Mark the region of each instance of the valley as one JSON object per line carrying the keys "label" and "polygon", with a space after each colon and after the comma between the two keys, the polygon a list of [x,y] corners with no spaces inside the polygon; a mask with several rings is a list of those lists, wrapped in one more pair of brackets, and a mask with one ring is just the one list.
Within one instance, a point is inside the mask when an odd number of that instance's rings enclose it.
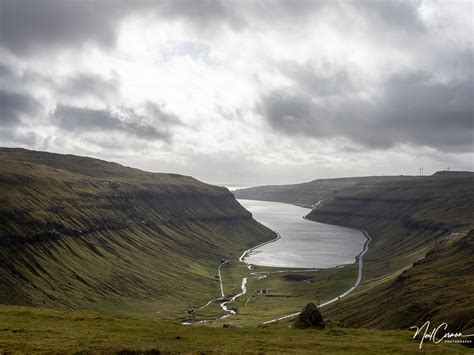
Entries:
{"label": "valley", "polygon": [[[472,328],[472,214],[472,178],[469,174],[423,178],[354,178],[350,183],[328,182],[335,188],[319,194],[300,193],[288,193],[282,202],[317,207],[312,210],[274,203],[276,216],[290,216],[293,212],[283,212],[284,208],[297,208],[294,225],[287,229],[261,220],[256,210],[254,218],[233,196],[249,198],[245,190],[230,193],[226,188],[209,185],[187,176],[151,173],[95,159],[15,149],[0,148],[0,319],[0,351],[68,351],[74,350],[115,352],[128,351],[143,353],[158,351],[243,351],[247,349],[277,352],[305,350],[339,352],[350,347],[354,351],[405,352],[417,345],[407,328],[428,318],[438,321],[446,320],[452,329],[468,333]],[[258,260],[280,242],[289,241],[266,226],[290,235],[304,225],[309,229],[300,236],[308,244],[283,260],[286,264],[266,264]],[[320,304],[329,322],[325,330],[297,330],[291,328],[294,316],[309,302]],[[430,353],[465,352],[468,348],[451,344],[428,344],[422,350]],[[330,224],[329,244],[311,245],[317,240],[307,239],[314,227],[314,235],[323,237],[324,229],[312,221]],[[359,233],[335,226],[368,230],[367,241]],[[311,187],[311,192],[328,187],[326,180],[323,187]],[[251,188],[255,197],[262,198],[257,188]],[[281,197],[277,196],[264,195],[271,201]]]}

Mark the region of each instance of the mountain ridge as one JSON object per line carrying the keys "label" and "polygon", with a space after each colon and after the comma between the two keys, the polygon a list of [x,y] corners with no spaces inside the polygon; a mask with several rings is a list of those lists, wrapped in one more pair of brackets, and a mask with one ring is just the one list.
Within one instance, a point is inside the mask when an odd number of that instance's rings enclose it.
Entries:
{"label": "mountain ridge", "polygon": [[1,303],[72,309],[105,310],[122,313],[145,314],[155,309],[165,316],[177,317],[185,314],[185,309],[213,298],[218,294],[219,285],[215,278],[215,270],[221,258],[241,252],[263,241],[274,238],[274,233],[257,223],[226,188],[209,185],[192,178],[174,174],[149,173],[96,159],[23,150],[1,148],[0,153],[0,258],[2,265],[0,272],[0,299]]}

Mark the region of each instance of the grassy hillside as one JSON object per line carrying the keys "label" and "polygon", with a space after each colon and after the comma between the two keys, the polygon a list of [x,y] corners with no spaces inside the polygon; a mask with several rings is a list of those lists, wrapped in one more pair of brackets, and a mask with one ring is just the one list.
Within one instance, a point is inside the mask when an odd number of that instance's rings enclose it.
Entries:
{"label": "grassy hillside", "polygon": [[317,180],[303,184],[271,187],[267,186],[235,191],[236,197],[269,200],[308,205],[323,200],[311,213],[308,218],[316,221],[368,230],[373,239],[365,256],[364,281],[359,289],[348,297],[329,307],[326,311],[332,319],[336,319],[350,326],[375,327],[385,329],[406,328],[430,320],[435,323],[447,322],[451,329],[474,333],[474,296],[474,248],[472,244],[474,220],[474,174],[469,172],[440,172],[428,177],[393,177]]}
{"label": "grassy hillside", "polygon": [[248,212],[236,202],[233,196],[227,189],[208,185],[186,176],[149,173],[96,159],[4,148],[0,152],[0,303],[37,306],[58,307],[69,309],[96,309],[164,317],[185,314],[185,308],[198,305],[219,294],[219,285],[214,276],[221,258],[237,255],[249,247],[274,237],[273,233],[253,220]]}
{"label": "grassy hillside", "polygon": [[204,326],[184,326],[172,321],[125,317],[92,312],[68,312],[37,308],[10,306],[0,306],[0,318],[2,322],[0,329],[0,352],[17,352],[76,353],[83,352],[120,353],[191,353],[304,353],[325,354],[332,353],[395,354],[405,353],[436,354],[453,354],[470,353],[470,350],[455,344],[435,344],[425,341],[421,350],[418,350],[418,340],[412,340],[413,332],[401,331],[379,331],[363,329],[340,328],[332,324],[324,330],[300,330],[289,328],[289,323],[263,328],[216,328]]}
{"label": "grassy hillside", "polygon": [[473,242],[474,212],[474,178],[472,174],[458,174],[454,173],[416,179],[412,181],[384,183],[334,196],[311,213],[308,218],[318,221],[366,229],[373,239],[365,258],[365,281],[360,290],[330,309],[330,315],[350,325],[386,328],[405,328],[429,320],[436,322],[446,322],[455,330],[474,331],[474,295],[474,246]]}

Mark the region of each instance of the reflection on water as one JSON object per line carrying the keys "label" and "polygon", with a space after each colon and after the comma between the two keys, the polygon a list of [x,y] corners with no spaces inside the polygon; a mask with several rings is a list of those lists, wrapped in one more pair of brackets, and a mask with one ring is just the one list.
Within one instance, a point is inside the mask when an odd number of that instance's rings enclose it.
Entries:
{"label": "reflection on water", "polygon": [[277,242],[267,244],[255,250],[256,251],[244,259],[246,263],[264,266],[308,268],[327,268],[345,264],[355,263],[355,258],[363,249],[365,238],[361,232],[346,228],[309,221],[301,218],[311,210],[285,203],[249,200],[238,200],[241,205],[251,212],[256,220],[273,230],[280,233],[281,237]]}

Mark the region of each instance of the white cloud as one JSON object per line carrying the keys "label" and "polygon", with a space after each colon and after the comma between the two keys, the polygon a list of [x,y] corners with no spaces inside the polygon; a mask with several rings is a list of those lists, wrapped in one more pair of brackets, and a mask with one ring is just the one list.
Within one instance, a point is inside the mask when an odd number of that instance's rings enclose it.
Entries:
{"label": "white cloud", "polygon": [[[294,182],[321,177],[380,174],[416,174],[419,164],[424,165],[426,171],[440,169],[451,163],[453,169],[473,169],[471,155],[465,152],[471,144],[465,116],[473,109],[466,87],[472,86],[472,2],[409,1],[361,2],[330,1],[272,2],[239,2],[199,1],[195,2],[138,2],[132,12],[129,4],[117,3],[113,20],[102,5],[92,20],[82,22],[99,30],[81,29],[81,22],[75,21],[73,29],[61,36],[53,33],[60,24],[45,25],[39,20],[31,25],[40,29],[29,38],[24,31],[15,36],[14,21],[9,22],[6,42],[0,43],[1,61],[12,73],[0,73],[0,88],[24,94],[42,102],[43,111],[32,113],[16,135],[0,136],[1,143],[71,153],[86,154],[119,161],[150,170],[179,172],[214,182],[271,183]],[[66,106],[90,110],[85,112],[140,112],[140,129],[112,119],[121,119],[121,115],[101,116],[117,131],[108,133],[104,124],[82,125],[81,129],[64,129],[53,118],[57,108]],[[421,105],[415,116],[407,118],[405,90],[394,78],[419,78],[426,74],[413,90],[420,90]],[[453,108],[432,119],[433,103]],[[276,93],[284,99],[272,106],[267,101]],[[160,115],[149,111],[150,102],[159,108]],[[77,117],[68,123],[81,126],[81,116]],[[453,120],[448,131],[443,120]],[[63,6],[66,17],[73,14]],[[282,111],[282,118],[270,117]],[[29,144],[27,131],[34,135]]]}

